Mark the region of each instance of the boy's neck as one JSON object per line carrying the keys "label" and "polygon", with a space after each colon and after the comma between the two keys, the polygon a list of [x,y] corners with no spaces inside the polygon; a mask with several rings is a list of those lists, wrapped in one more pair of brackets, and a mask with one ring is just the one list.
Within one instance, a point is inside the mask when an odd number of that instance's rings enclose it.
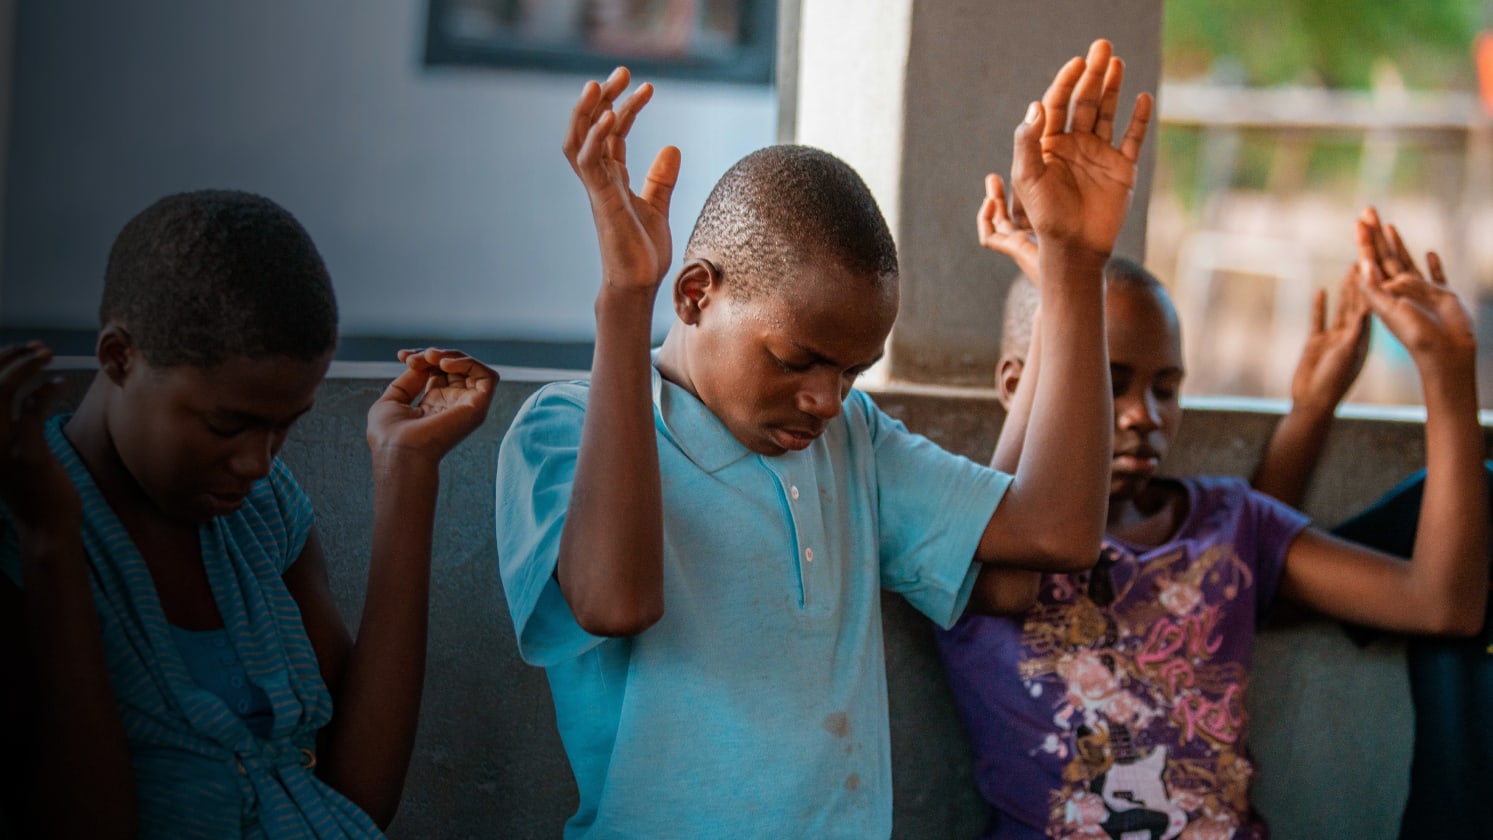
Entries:
{"label": "boy's neck", "polygon": [[697,398],[700,397],[689,374],[688,353],[687,344],[682,333],[684,327],[676,318],[655,358],[654,365],[664,379],[684,389]]}
{"label": "boy's neck", "polygon": [[1181,484],[1171,479],[1153,479],[1134,495],[1111,496],[1105,535],[1138,546],[1153,548],[1175,539],[1188,513],[1188,496]]}

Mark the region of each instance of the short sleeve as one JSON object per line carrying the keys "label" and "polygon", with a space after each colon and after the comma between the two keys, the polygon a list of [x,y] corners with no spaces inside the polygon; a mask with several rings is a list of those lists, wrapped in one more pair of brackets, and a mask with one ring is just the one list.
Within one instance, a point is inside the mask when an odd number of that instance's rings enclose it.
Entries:
{"label": "short sleeve", "polygon": [[953,625],[965,609],[979,569],[974,554],[990,520],[1013,477],[947,451],[885,414],[865,395],[857,391],[859,410],[865,411],[874,455],[882,587],[903,594],[915,607],[945,629]]}
{"label": "short sleeve", "polygon": [[572,491],[586,403],[586,385],[578,383],[555,383],[542,387],[521,407],[499,448],[496,484],[496,537],[500,573],[521,656],[532,665],[547,666],[576,657],[604,640],[581,629],[563,596],[555,576],[560,539]]}
{"label": "short sleeve", "polygon": [[1246,521],[1254,530],[1257,584],[1257,615],[1265,616],[1273,602],[1282,576],[1287,555],[1291,544],[1310,523],[1310,519],[1303,513],[1271,497],[1250,488],[1240,478],[1239,483],[1244,494]]}
{"label": "short sleeve", "polygon": [[299,558],[314,524],[314,510],[309,498],[299,485],[289,468],[277,457],[273,462],[269,476],[265,479],[284,530],[284,550],[279,560],[279,571],[282,575]]}

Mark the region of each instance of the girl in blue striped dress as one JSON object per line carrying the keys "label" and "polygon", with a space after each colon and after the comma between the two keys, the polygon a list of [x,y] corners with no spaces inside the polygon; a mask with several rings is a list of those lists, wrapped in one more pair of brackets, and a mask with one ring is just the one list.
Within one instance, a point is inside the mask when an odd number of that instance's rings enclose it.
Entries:
{"label": "girl in blue striped dress", "polygon": [[310,409],[336,345],[336,306],[328,273],[308,234],[285,209],[264,198],[239,192],[205,191],[166,197],[136,216],[119,234],[108,260],[96,351],[99,370],[73,413],[45,419],[61,385],[44,372],[52,354],[40,343],[0,349],[0,663],[1,797],[16,837],[357,838],[378,836],[397,808],[413,743],[424,671],[431,543],[439,461],[485,418],[497,377],[481,364],[453,350],[401,351],[406,368],[373,405],[366,421],[375,485],[373,548],[361,625],[355,642],[334,606],[309,502],[277,454],[292,424]]}

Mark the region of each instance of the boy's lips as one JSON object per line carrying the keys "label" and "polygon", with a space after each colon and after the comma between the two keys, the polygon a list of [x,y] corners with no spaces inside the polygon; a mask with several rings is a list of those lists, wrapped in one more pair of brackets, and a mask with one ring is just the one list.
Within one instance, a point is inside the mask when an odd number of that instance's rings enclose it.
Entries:
{"label": "boy's lips", "polygon": [[1134,449],[1116,452],[1113,457],[1112,462],[1115,470],[1122,473],[1133,474],[1154,474],[1159,466],[1159,454],[1145,446]]}
{"label": "boy's lips", "polygon": [[769,430],[769,437],[780,447],[789,451],[800,451],[812,444],[822,431],[814,431],[799,429],[792,429],[781,427],[775,427]]}

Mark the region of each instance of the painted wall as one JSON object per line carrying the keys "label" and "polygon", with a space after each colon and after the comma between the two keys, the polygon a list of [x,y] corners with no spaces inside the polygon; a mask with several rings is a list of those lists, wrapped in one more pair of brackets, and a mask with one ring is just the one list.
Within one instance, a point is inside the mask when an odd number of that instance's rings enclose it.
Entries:
{"label": "painted wall", "polygon": [[[497,70],[426,69],[422,63],[426,8],[422,0],[371,0],[318,3],[278,0],[230,4],[164,0],[111,4],[72,0],[5,0],[0,15],[15,5],[14,85],[11,99],[0,270],[0,326],[92,329],[107,249],[124,221],[159,195],[185,189],[226,185],[265,193],[297,213],[321,248],[338,286],[344,334],[589,341],[599,263],[584,193],[559,152],[563,132],[584,77]],[[742,154],[774,141],[776,104],[771,88],[666,80],[634,129],[630,150],[639,169],[667,142],[683,149],[684,168],[672,207],[678,251],[714,180]],[[0,119],[0,154],[5,146],[4,119]]]}

